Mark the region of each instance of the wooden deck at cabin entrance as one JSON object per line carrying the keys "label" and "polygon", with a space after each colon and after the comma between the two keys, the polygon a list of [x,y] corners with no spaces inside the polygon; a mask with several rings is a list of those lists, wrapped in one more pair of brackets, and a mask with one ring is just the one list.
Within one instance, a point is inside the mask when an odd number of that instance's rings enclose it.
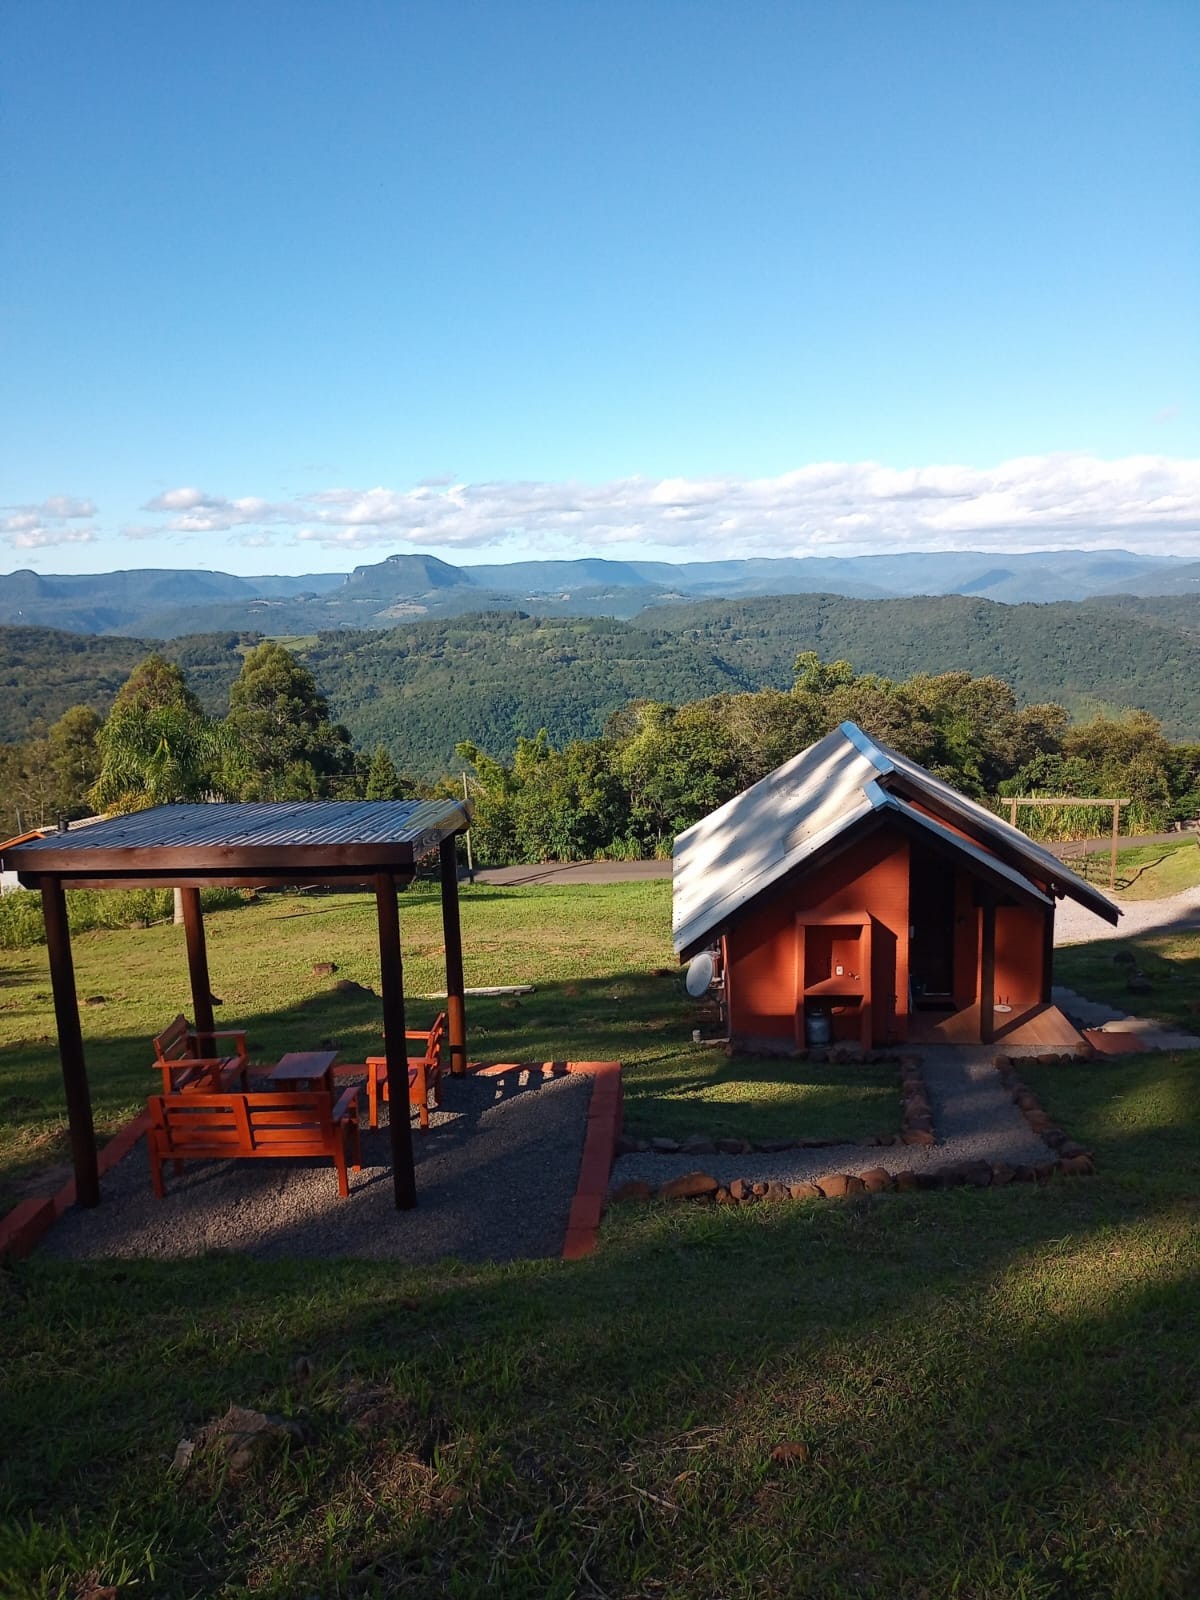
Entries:
{"label": "wooden deck at cabin entrance", "polygon": [[[1085,1044],[1080,1033],[1057,1007],[1051,1004],[1037,1004],[1023,1007],[1015,1007],[1012,1012],[995,1011],[993,1044],[999,1047],[1017,1047],[1056,1051],[1080,1049]],[[937,1045],[977,1045],[981,1042],[979,1008],[976,1003],[956,1012],[915,1011],[909,1015],[908,1041],[914,1044]]]}

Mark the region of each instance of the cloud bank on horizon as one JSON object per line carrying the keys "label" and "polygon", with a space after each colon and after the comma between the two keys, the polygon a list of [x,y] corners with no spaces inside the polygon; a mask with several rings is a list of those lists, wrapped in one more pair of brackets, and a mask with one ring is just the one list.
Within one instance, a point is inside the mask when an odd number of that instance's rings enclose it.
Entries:
{"label": "cloud bank on horizon", "polygon": [[[811,464],[773,477],[627,478],[604,483],[427,481],[412,488],[327,488],[284,501],[258,496],[229,497],[185,485],[156,494],[141,509],[155,520],[122,525],[123,539],[196,538],[229,532],[235,545],[309,545],[355,553],[384,547],[485,553],[490,548],[538,556],[664,552],[677,556],[859,555],[908,549],[1037,548],[1053,543],[1092,549],[1114,541],[1146,554],[1200,555],[1200,460],[1147,455],[1105,460],[1082,452],[1021,457],[989,469],[946,464],[900,470],[869,462]],[[94,502],[56,494],[38,505],[0,508],[0,535],[17,550],[95,540]]]}

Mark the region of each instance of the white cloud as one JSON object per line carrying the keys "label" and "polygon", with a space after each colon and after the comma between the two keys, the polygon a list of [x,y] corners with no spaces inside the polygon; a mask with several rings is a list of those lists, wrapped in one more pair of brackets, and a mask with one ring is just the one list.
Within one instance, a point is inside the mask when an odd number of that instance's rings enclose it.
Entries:
{"label": "white cloud", "polygon": [[1022,457],[988,469],[950,464],[898,469],[871,462],[815,462],[774,477],[630,478],[595,484],[564,482],[423,483],[409,489],[332,487],[281,504],[258,497],[226,498],[188,487],[165,492],[147,508],[169,513],[168,530],[195,533],[273,526],[290,531],[294,540],[346,551],[386,547],[483,549],[520,541],[525,548],[552,553],[619,547],[729,556],[835,554],[967,548],[1028,549],[1060,544],[1093,548],[1117,542],[1150,553],[1196,553],[1200,525],[1200,461],[1149,455],[1106,461],[1086,453]]}
{"label": "white cloud", "polygon": [[66,521],[94,516],[97,508],[93,501],[68,495],[52,495],[38,505],[23,505],[0,508],[8,514],[0,517],[0,535],[12,548],[33,549],[63,544],[92,542],[97,537],[93,528],[70,529],[65,526]]}
{"label": "white cloud", "polygon": [[94,501],[86,498],[82,499],[67,495],[54,495],[43,502],[40,509],[45,516],[56,519],[72,519],[87,518],[95,515],[97,508]]}
{"label": "white cloud", "polygon": [[21,549],[34,549],[66,544],[85,543],[95,542],[96,534],[92,528],[71,529],[36,526],[13,534],[6,541],[12,546]]}
{"label": "white cloud", "polygon": [[147,502],[141,509],[154,512],[190,510],[197,507],[219,506],[225,504],[221,498],[208,495],[197,487],[186,486],[164,491]]}

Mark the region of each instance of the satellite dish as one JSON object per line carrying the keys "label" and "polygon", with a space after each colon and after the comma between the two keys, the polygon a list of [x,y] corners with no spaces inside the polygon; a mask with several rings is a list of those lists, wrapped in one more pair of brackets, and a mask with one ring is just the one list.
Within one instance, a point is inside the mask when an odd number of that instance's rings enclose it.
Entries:
{"label": "satellite dish", "polygon": [[700,998],[705,994],[713,982],[715,971],[715,965],[712,953],[707,951],[699,954],[690,961],[685,981],[687,993],[694,998]]}

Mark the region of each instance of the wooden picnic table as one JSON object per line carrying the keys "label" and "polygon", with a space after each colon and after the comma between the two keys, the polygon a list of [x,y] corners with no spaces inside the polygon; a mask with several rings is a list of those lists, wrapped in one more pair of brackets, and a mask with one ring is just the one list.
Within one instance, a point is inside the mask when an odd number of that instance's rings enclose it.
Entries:
{"label": "wooden picnic table", "polygon": [[292,1089],[308,1091],[323,1090],[332,1094],[334,1086],[333,1065],[337,1055],[336,1050],[285,1053],[267,1075],[273,1086],[280,1089]]}

